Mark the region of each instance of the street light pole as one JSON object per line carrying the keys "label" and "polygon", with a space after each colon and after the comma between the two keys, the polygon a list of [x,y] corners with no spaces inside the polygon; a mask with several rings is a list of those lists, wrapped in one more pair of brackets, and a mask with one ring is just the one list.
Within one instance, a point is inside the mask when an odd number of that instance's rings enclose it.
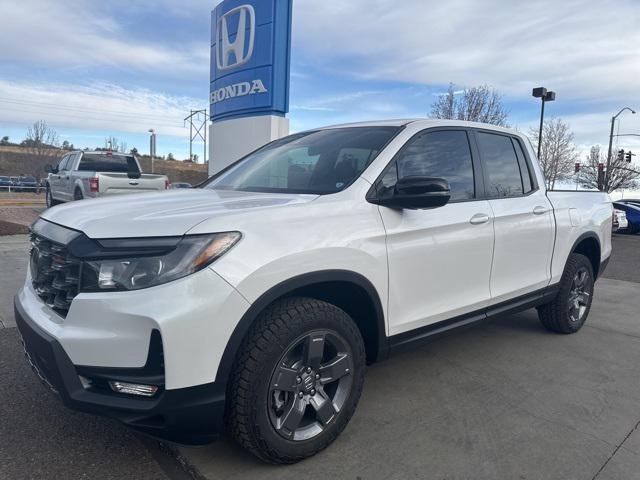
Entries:
{"label": "street light pole", "polygon": [[542,141],[543,123],[544,119],[545,101],[545,97],[542,97],[541,106],[540,124],[539,127],[539,138],[538,145],[537,154],[538,160],[540,157]]}
{"label": "street light pole", "polygon": [[541,106],[541,110],[539,132],[538,149],[537,153],[538,159],[540,159],[542,140],[543,125],[544,119],[545,103],[549,101],[554,101],[556,96],[555,92],[551,91],[547,91],[546,87],[537,87],[532,90],[532,96],[536,98],[541,98],[542,105]]}
{"label": "street light pole", "polygon": [[629,110],[633,115],[637,112],[629,107],[623,107],[617,114],[612,117],[611,121],[611,125],[609,141],[607,157],[607,166],[605,174],[604,179],[603,185],[599,185],[599,190],[604,190],[608,184],[609,180],[609,175],[611,163],[612,155],[612,145],[614,134],[615,121],[619,115],[625,111],[625,110]]}
{"label": "street light pole", "polygon": [[156,137],[154,129],[150,129],[147,131],[151,134],[150,137],[150,148],[151,170],[152,175],[154,172],[154,159],[156,151]]}

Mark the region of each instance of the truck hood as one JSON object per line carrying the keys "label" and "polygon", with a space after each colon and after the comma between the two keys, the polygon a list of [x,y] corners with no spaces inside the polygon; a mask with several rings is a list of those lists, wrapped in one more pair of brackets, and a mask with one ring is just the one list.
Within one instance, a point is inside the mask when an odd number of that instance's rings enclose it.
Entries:
{"label": "truck hood", "polygon": [[51,208],[41,214],[42,218],[57,224],[81,231],[91,238],[118,238],[172,236],[181,236],[203,221],[218,216],[225,216],[263,209],[268,209],[309,202],[315,199],[318,195],[260,193],[201,189],[195,189],[126,195],[72,202]]}

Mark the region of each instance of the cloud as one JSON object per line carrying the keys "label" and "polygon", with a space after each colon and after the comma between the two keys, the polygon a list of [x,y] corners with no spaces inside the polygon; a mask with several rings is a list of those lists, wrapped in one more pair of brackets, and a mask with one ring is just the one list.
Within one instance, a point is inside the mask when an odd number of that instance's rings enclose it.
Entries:
{"label": "cloud", "polygon": [[640,74],[640,32],[637,28],[638,1],[585,2],[581,0],[520,2],[505,0],[429,2],[422,0],[328,0],[323,2],[297,2],[294,9],[294,45],[304,50],[305,55],[327,71],[362,79],[396,80],[414,84],[445,85],[452,82],[463,87],[487,83],[512,96],[528,95],[532,87],[543,84],[557,91],[560,99],[600,99],[617,100],[637,97]]}
{"label": "cloud", "polygon": [[183,119],[189,109],[201,106],[201,100],[187,97],[173,96],[145,89],[124,87],[107,83],[95,83],[87,86],[49,83],[27,84],[0,80],[0,122],[28,125],[40,119],[46,120],[53,128],[93,129],[107,132],[112,131],[139,133],[145,132],[150,128],[155,128],[159,134],[188,137],[188,131],[183,125]]}
{"label": "cloud", "polygon": [[128,69],[136,71],[161,72],[161,76],[183,75],[193,73],[206,73],[209,68],[209,49],[208,42],[170,46],[151,41],[136,39],[135,31],[124,27],[112,12],[101,11],[98,5],[88,0],[69,0],[62,2],[43,0],[21,0],[8,2],[0,7],[2,11],[2,27],[0,31],[0,45],[4,46],[0,52],[0,62],[18,65],[26,65],[39,70],[52,67],[57,69],[98,67]]}

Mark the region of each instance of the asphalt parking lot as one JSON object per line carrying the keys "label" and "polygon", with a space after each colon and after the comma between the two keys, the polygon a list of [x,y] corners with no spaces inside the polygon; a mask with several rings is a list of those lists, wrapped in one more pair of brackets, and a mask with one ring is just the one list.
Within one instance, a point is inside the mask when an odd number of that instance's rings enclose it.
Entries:
{"label": "asphalt parking lot", "polygon": [[[255,479],[345,478],[358,479],[414,478],[441,479],[632,479],[640,477],[640,237],[614,236],[614,255],[605,275],[598,283],[588,324],[575,336],[550,335],[538,325],[535,310],[493,321],[453,334],[369,368],[359,409],[342,436],[328,450],[300,464],[284,467],[265,466],[227,440],[197,449],[180,447],[179,454],[197,478],[222,479],[250,478]],[[0,323],[0,478],[92,478],[181,479],[187,475],[175,458],[153,441],[142,439],[112,421],[68,411],[39,383],[23,360],[14,326],[11,299],[25,275],[26,236],[0,237]]]}

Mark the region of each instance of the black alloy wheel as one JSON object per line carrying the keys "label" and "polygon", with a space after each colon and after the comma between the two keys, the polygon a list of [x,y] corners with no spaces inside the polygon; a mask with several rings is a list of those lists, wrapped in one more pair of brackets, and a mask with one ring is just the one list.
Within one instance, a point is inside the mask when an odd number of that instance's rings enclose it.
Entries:
{"label": "black alloy wheel", "polygon": [[353,364],[350,349],[346,342],[337,332],[326,330],[317,330],[304,335],[295,341],[283,355],[271,377],[269,389],[269,402],[268,409],[271,422],[276,431],[286,439],[296,441],[308,440],[322,433],[343,407],[351,392]]}

